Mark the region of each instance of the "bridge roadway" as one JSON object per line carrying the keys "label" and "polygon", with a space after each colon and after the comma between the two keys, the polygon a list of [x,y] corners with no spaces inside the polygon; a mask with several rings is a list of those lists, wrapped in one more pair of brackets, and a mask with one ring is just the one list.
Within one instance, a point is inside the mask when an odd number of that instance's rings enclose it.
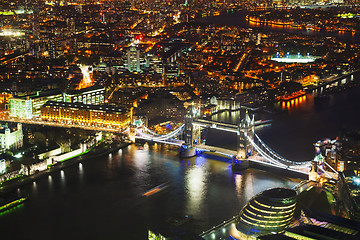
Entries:
{"label": "bridge roadway", "polygon": [[[198,126],[205,127],[215,128],[217,129],[226,131],[231,132],[238,133],[238,126],[234,124],[228,124],[226,123],[209,120],[203,119],[198,119],[194,120],[193,124]],[[255,121],[255,128],[265,124],[270,124],[271,122],[271,120],[261,120],[259,121]]]}
{"label": "bridge roadway", "polygon": [[[247,159],[251,162],[256,163],[269,167],[273,167],[297,173],[304,174],[308,175],[309,171],[309,168],[305,166],[296,166],[296,168],[295,168],[288,166],[282,165],[278,165],[268,162],[265,157],[258,155],[254,155],[256,156],[251,156]],[[231,158],[235,156],[236,156],[237,152],[236,151],[223,148],[205,145],[201,144],[202,145],[196,145],[196,149],[205,151],[214,152],[224,155]]]}
{"label": "bridge roadway", "polygon": [[154,139],[144,137],[140,136],[135,136],[135,139],[140,139],[150,142],[162,143],[166,144],[179,146],[179,147],[183,145],[186,142],[183,140],[174,139],[168,140],[170,139],[164,140],[159,140],[154,138]]}
{"label": "bridge roadway", "polygon": [[[275,168],[284,170],[292,172],[297,174],[308,175],[310,171],[309,166],[303,165],[296,165],[296,167],[293,166],[279,165],[272,163],[266,160],[266,158],[260,155],[253,155],[255,156],[250,156],[248,159],[251,163],[260,165],[271,168]],[[196,145],[196,149],[200,150],[201,151],[215,152],[222,155],[225,155],[226,157],[233,158],[237,153],[236,151],[218,147],[211,146],[200,144],[201,145]],[[321,167],[319,166],[321,172],[318,173],[320,177],[325,178],[333,179],[337,179],[338,178],[337,173],[336,171],[332,169],[333,171],[332,172],[326,171]]]}
{"label": "bridge roadway", "polygon": [[193,121],[193,124],[196,125],[203,127],[208,127],[215,128],[221,130],[238,133],[238,129],[237,125],[230,124],[218,122],[202,119],[195,119],[197,120]]}
{"label": "bridge roadway", "polygon": [[237,152],[236,151],[223,148],[212,146],[201,144],[197,145],[196,144],[196,149],[200,150],[200,151],[204,150],[202,151],[216,152],[220,154],[224,155],[231,158],[237,154]]}

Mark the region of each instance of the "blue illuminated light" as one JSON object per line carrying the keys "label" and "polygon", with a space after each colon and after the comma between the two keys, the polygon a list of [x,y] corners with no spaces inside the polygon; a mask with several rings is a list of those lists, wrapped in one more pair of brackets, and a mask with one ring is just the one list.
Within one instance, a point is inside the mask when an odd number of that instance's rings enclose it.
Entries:
{"label": "blue illuminated light", "polygon": [[358,177],[354,177],[354,180],[353,180],[356,185],[360,185],[360,178]]}

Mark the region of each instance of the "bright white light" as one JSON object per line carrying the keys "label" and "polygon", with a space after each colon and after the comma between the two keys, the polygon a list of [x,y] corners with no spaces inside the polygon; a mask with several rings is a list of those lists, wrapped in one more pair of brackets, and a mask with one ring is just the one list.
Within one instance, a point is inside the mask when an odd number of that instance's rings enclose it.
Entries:
{"label": "bright white light", "polygon": [[79,172],[81,176],[83,173],[83,167],[82,163],[79,163]]}
{"label": "bright white light", "polygon": [[355,177],[354,179],[354,183],[357,185],[360,185],[360,178],[359,177]]}
{"label": "bright white light", "polygon": [[81,73],[82,71],[83,78],[79,86],[79,89],[88,87],[92,85],[92,80],[90,74],[91,73],[89,69],[89,66],[85,65],[81,65],[80,67]]}
{"label": "bright white light", "polygon": [[0,32],[0,36],[22,36],[26,34],[24,33],[19,31],[13,30],[3,30]]}
{"label": "bright white light", "polygon": [[5,160],[0,160],[0,174],[2,174],[6,172],[6,164]]}
{"label": "bright white light", "polygon": [[317,59],[313,57],[300,58],[302,57],[299,58],[297,57],[292,58],[288,57],[284,58],[276,57],[272,57],[271,60],[279,62],[290,63],[308,63],[313,62]]}

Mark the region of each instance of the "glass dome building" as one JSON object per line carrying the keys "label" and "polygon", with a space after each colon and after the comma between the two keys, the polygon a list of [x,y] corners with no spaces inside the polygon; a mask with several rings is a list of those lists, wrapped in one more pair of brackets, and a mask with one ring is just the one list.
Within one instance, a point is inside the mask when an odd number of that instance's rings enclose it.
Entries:
{"label": "glass dome building", "polygon": [[273,188],[262,192],[251,199],[243,208],[237,218],[236,223],[236,227],[237,233],[232,237],[239,239],[253,239],[259,236],[282,231],[289,226],[294,216],[296,205],[296,191],[284,188]]}

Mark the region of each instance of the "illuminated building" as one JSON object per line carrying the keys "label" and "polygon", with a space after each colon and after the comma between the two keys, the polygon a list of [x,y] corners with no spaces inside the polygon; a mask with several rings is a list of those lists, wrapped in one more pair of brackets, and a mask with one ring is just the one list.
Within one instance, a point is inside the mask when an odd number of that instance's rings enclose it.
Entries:
{"label": "illuminated building", "polygon": [[9,101],[9,113],[10,117],[27,118],[32,118],[33,114],[32,113],[32,103],[30,99],[12,98],[10,98]]}
{"label": "illuminated building", "polygon": [[18,122],[17,127],[11,128],[8,127],[8,125],[2,125],[0,129],[0,145],[2,149],[15,149],[19,148],[23,146],[23,132],[21,123],[19,123]]}
{"label": "illuminated building", "polygon": [[292,221],[296,206],[296,191],[284,188],[274,188],[262,192],[251,199],[245,207],[241,211],[236,221],[236,228],[238,232],[234,237],[237,239],[249,239],[275,232],[280,232],[289,226],[290,222]]}
{"label": "illuminated building", "polygon": [[83,88],[84,89],[70,91],[66,93],[66,101],[64,102],[70,102],[74,103],[76,102],[80,102],[84,104],[92,104],[94,105],[103,104],[105,100],[104,98],[105,96],[105,88],[96,86],[91,86],[93,87]]}
{"label": "illuminated building", "polygon": [[163,65],[161,57],[155,54],[148,54],[146,57],[146,66],[150,68],[154,73],[157,73],[162,74],[163,72]]}
{"label": "illuminated building", "polygon": [[67,123],[74,123],[82,125],[95,126],[103,126],[124,127],[130,123],[131,119],[131,111],[122,108],[106,105],[92,105],[79,103],[59,102],[50,101],[41,107],[41,119],[47,121],[55,121]]}
{"label": "illuminated building", "polygon": [[360,177],[356,175],[354,171],[352,170],[348,170],[341,173],[339,173],[339,183],[338,181],[340,193],[346,211],[349,217],[354,220],[359,221],[360,221]]}
{"label": "illuminated building", "polygon": [[316,152],[316,154],[321,154],[325,159],[326,163],[336,170],[342,172],[348,170],[353,170],[356,174],[360,176],[360,161],[359,163],[360,149],[359,151],[360,142],[356,134],[350,132],[341,137],[334,140],[328,139],[324,139],[314,144]]}
{"label": "illuminated building", "polygon": [[305,214],[309,222],[303,225],[292,227],[287,229],[282,233],[274,234],[274,233],[256,238],[263,240],[271,240],[286,239],[290,240],[294,239],[302,239],[306,240],[315,239],[348,239],[346,240],[354,239],[352,240],[359,239],[360,235],[360,226],[358,222],[345,218],[330,214],[320,212],[308,211],[305,210],[306,214]]}
{"label": "illuminated building", "polygon": [[3,159],[1,159],[0,162],[0,174],[4,174],[6,171],[6,161]]}
{"label": "illuminated building", "polygon": [[180,70],[178,64],[172,63],[167,63],[164,67],[164,73],[167,79],[168,77],[169,79],[178,77],[180,74]]}
{"label": "illuminated building", "polygon": [[127,54],[127,60],[126,65],[127,63],[127,69],[131,72],[140,72],[140,51],[137,47],[133,46],[132,46],[128,49]]}
{"label": "illuminated building", "polygon": [[31,119],[34,116],[40,116],[40,107],[48,101],[64,101],[64,95],[58,92],[51,91],[47,92],[39,92],[39,91],[34,94],[27,95],[21,96],[15,96],[9,99],[9,111],[10,117],[15,117]]}
{"label": "illuminated building", "polygon": [[86,88],[83,89],[70,91],[66,93],[61,93],[58,91],[52,91],[42,92],[38,91],[34,94],[25,95],[21,96],[15,96],[9,99],[9,112],[10,117],[14,117],[25,118],[29,119],[35,116],[40,116],[40,109],[47,101],[66,102],[80,102],[86,104],[91,104],[95,105],[104,103],[105,88],[101,87],[94,86]]}

